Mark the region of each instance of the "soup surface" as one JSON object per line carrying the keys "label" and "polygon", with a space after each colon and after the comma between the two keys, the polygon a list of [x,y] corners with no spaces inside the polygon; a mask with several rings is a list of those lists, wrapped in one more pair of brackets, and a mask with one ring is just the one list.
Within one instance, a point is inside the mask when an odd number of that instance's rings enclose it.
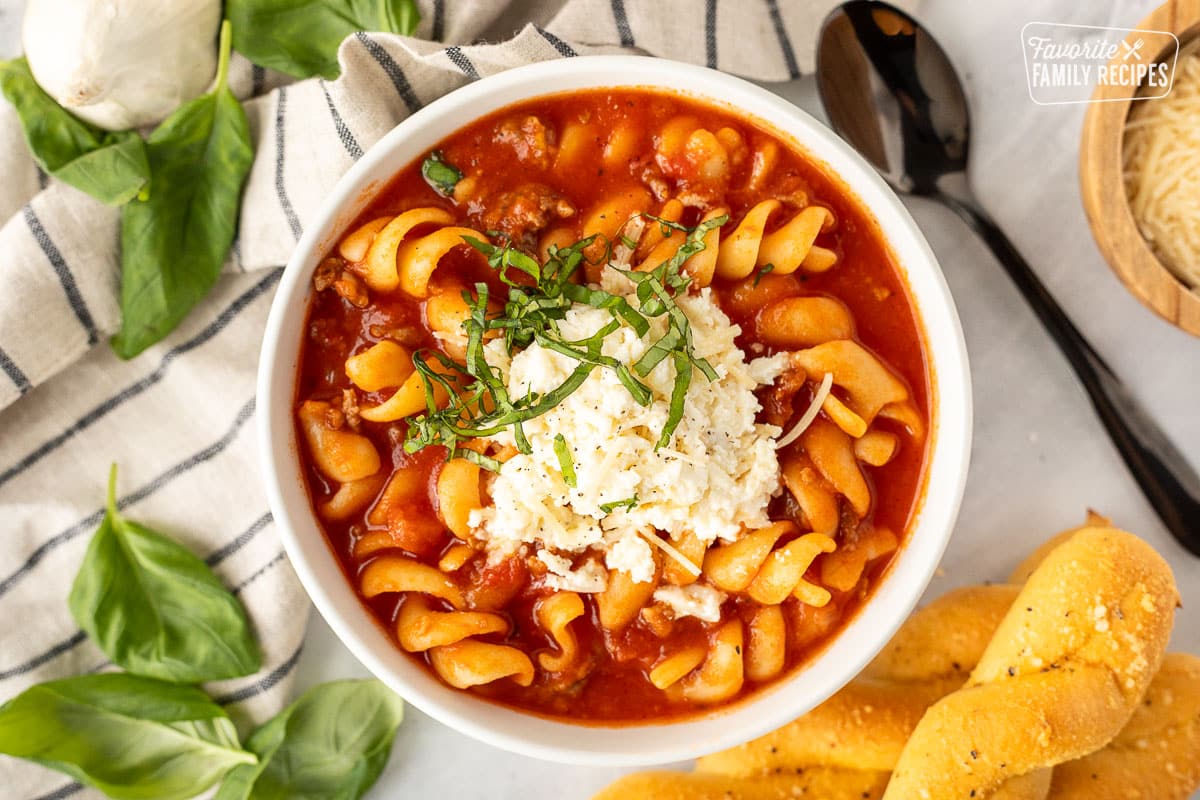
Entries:
{"label": "soup surface", "polygon": [[733,702],[785,676],[830,640],[872,593],[911,526],[924,484],[930,390],[920,327],[907,289],[871,217],[839,183],[788,143],[740,115],[676,95],[646,90],[598,90],[539,98],[489,115],[446,138],[435,151],[398,174],[316,270],[294,412],[313,509],[348,577],[396,643],[450,685],[517,708],[585,723],[662,720]]}

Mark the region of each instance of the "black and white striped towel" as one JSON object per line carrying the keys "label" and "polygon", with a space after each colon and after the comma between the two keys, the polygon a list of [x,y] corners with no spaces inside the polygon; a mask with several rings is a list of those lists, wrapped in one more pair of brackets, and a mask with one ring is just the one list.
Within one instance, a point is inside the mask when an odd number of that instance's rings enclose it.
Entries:
{"label": "black and white striped towel", "polygon": [[[133,517],[169,534],[203,555],[248,607],[264,647],[266,667],[257,675],[213,688],[243,719],[262,720],[284,705],[303,639],[308,603],[282,552],[259,482],[253,430],[255,370],[262,329],[281,266],[336,179],[381,136],[420,106],[469,81],[524,63],[598,52],[640,51],[712,66],[762,80],[787,80],[812,69],[816,31],[832,0],[421,0],[422,23],[415,38],[365,33],[348,38],[339,52],[343,73],[339,80],[294,82],[235,59],[232,82],[245,102],[257,156],[246,189],[237,243],[215,290],[169,338],[128,363],[115,358],[106,341],[118,326],[118,212],[46,176],[29,159],[13,109],[0,105],[0,285],[0,701],[42,680],[106,668],[104,657],[75,626],[66,608],[66,594],[99,517],[109,463],[120,464],[119,506]],[[0,756],[0,792],[6,798],[99,797],[61,776]],[[501,44],[465,44],[511,36]]]}

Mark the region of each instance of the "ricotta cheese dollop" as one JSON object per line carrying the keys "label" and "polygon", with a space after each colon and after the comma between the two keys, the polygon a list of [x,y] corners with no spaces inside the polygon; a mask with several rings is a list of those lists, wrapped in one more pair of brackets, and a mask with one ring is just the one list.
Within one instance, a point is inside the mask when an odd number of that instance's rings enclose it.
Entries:
{"label": "ricotta cheese dollop", "polygon": [[[671,359],[664,359],[643,380],[654,396],[648,407],[639,405],[611,369],[597,367],[560,405],[522,425],[533,452],[512,456],[489,485],[492,504],[472,513],[469,524],[495,557],[504,557],[528,545],[549,568],[551,584],[581,591],[603,591],[593,558],[579,564],[586,574],[574,576],[566,564],[588,551],[601,554],[606,568],[627,571],[639,583],[654,579],[653,551],[644,536],[661,530],[677,541],[688,530],[706,543],[735,539],[741,531],[768,525],[767,505],[779,486],[779,466],[774,445],[780,428],[755,422],[760,406],[753,390],[774,380],[784,369],[783,355],[747,361],[734,339],[740,332],[717,305],[709,288],[675,298],[690,322],[695,356],[709,360],[719,379],[710,381],[696,369],[686,396],[682,418],[668,446],[654,449],[668,416],[675,372]],[[575,359],[534,344],[510,357],[500,340],[485,347],[487,361],[501,371],[510,397],[553,390],[579,366]],[[636,362],[667,329],[666,317],[656,317],[644,338],[625,325],[605,338],[602,353],[628,365]],[[558,325],[567,340],[584,340],[614,319],[608,311],[576,303]],[[554,444],[559,433],[565,439],[576,477],[576,487],[567,486]],[[613,270],[606,270],[605,289],[632,296],[632,284]],[[508,429],[492,438],[502,444],[515,444]]]}

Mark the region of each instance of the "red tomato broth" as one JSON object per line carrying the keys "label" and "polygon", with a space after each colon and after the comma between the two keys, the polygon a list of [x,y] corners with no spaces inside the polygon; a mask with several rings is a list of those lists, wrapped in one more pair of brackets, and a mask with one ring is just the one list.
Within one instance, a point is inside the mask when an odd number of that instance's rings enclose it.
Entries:
{"label": "red tomato broth", "polygon": [[[496,143],[495,129],[505,121],[534,115],[554,131],[573,118],[598,119],[605,131],[627,122],[641,132],[635,158],[639,164],[654,151],[654,134],[669,120],[686,113],[711,131],[728,125],[751,141],[776,140],[781,156],[766,185],[758,192],[729,191],[719,200],[732,214],[723,230],[730,231],[750,207],[760,200],[800,190],[833,212],[837,227],[819,236],[816,243],[838,253],[838,263],[824,274],[795,273],[783,294],[830,295],[845,303],[854,317],[857,340],[880,357],[906,383],[923,418],[930,423],[931,382],[921,329],[909,290],[872,216],[840,181],[783,139],[735,113],[672,94],[633,89],[584,91],[532,100],[497,111],[448,136],[438,147],[446,161],[493,193],[536,181],[570,199],[579,211],[570,223],[582,239],[581,223],[590,207],[626,189],[641,187],[633,169],[606,171],[597,158],[584,158],[571,169],[556,167],[550,158],[543,169],[518,159],[510,146]],[[665,722],[706,710],[702,707],[671,701],[644,676],[664,651],[664,642],[636,621],[617,635],[600,629],[595,601],[584,594],[586,613],[570,625],[593,668],[585,679],[569,680],[537,670],[533,685],[524,689],[507,679],[470,689],[473,694],[520,710],[585,724]],[[312,398],[336,401],[350,384],[344,373],[344,359],[388,337],[386,329],[405,329],[413,348],[437,344],[425,326],[422,303],[398,291],[390,295],[373,294],[367,308],[356,308],[333,292],[315,292],[309,308],[309,335],[303,340],[296,403]],[[781,674],[762,684],[748,679],[738,695],[720,706],[734,705],[767,685],[785,680],[831,641],[873,594],[895,555],[869,562],[858,585],[846,592],[833,591],[828,607],[814,610],[791,596],[783,603],[788,629],[787,660]],[[872,493],[872,508],[858,528],[883,527],[895,532],[902,545],[922,499],[932,423],[923,443],[902,436],[898,454],[883,467],[862,466]],[[393,178],[353,226],[416,207],[436,206],[451,211],[458,223],[482,230],[487,204],[469,203],[463,209],[437,194],[422,178],[418,159]],[[509,635],[487,634],[480,639],[519,646],[537,665],[539,652],[555,652],[552,640],[534,619],[537,600],[552,591],[531,586],[527,579],[515,598],[500,610],[512,623]],[[404,423],[363,423],[362,430],[380,450],[386,470],[417,461],[429,471],[428,497],[412,513],[436,516],[435,481],[445,448],[429,448],[413,456],[403,452]],[[464,247],[451,252],[434,273],[433,283],[486,281],[495,292],[504,288],[478,254]],[[367,511],[344,523],[320,523],[351,584],[370,557],[360,562],[353,557],[354,541],[363,534]],[[756,342],[754,314],[731,313],[724,299],[734,286],[717,278],[713,284],[720,303],[743,330],[737,341],[749,357],[772,350]],[[669,648],[709,640],[717,625],[686,617],[675,621]],[[386,594],[363,603],[394,640],[400,596]],[[306,459],[304,473],[314,508],[331,496],[334,489]],[[729,597],[722,610],[722,621],[736,613],[746,622],[757,604],[739,595]],[[772,519],[798,518],[798,508],[786,490],[769,505]],[[813,392],[806,385],[793,401],[797,417],[807,407]],[[472,564],[463,571],[485,582],[503,579]],[[389,393],[363,393],[364,403],[381,403]],[[903,434],[901,425],[880,418],[875,425]],[[820,556],[804,577],[818,584]],[[841,527],[838,546],[857,533]],[[440,554],[456,541],[447,530]],[[699,216],[690,210],[684,224],[694,224]],[[449,605],[430,599],[432,607],[449,611]],[[427,666],[428,655],[409,654]],[[734,185],[745,169],[734,169]],[[590,143],[596,155],[603,142]],[[421,559],[436,565],[438,555]],[[768,232],[781,223],[776,215]]]}

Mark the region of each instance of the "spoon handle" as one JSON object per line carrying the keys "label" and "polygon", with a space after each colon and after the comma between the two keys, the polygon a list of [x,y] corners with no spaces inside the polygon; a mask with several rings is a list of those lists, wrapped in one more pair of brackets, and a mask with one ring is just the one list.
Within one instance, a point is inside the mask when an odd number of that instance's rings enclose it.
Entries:
{"label": "spoon handle", "polygon": [[1069,319],[1003,231],[978,206],[944,193],[934,196],[953,210],[978,233],[1000,262],[1070,363],[1087,392],[1095,410],[1134,478],[1168,530],[1191,553],[1200,557],[1200,477],[1184,457]]}

